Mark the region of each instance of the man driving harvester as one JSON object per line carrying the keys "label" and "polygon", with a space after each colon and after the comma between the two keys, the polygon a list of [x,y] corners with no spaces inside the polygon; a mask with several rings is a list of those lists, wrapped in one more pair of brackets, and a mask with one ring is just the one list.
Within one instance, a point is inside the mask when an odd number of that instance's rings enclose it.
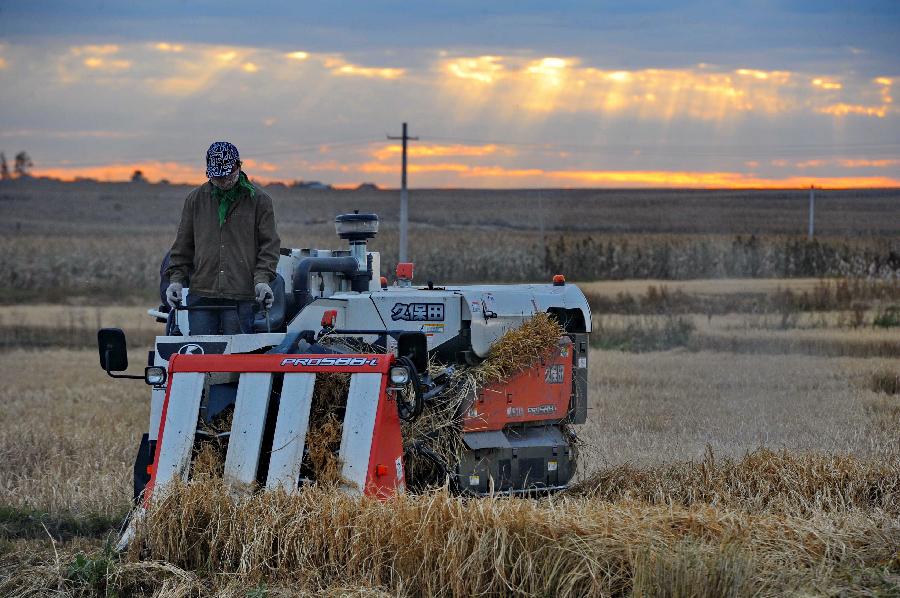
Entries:
{"label": "man driving harvester", "polygon": [[183,286],[189,286],[188,307],[209,309],[189,309],[190,335],[227,335],[253,332],[254,300],[267,310],[272,306],[274,298],[270,283],[274,278],[279,257],[280,241],[276,231],[272,200],[263,190],[253,185],[241,169],[242,164],[237,148],[229,142],[219,141],[209,147],[206,158],[208,181],[195,189],[187,196],[166,272],[170,282],[165,292],[167,303],[173,308],[181,301]]}

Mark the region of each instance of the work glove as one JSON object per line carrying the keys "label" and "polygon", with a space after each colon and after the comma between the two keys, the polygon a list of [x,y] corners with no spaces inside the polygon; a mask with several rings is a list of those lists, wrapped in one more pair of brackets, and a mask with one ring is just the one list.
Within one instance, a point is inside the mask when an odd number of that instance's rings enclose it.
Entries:
{"label": "work glove", "polygon": [[271,308],[274,302],[274,294],[269,284],[265,283],[259,283],[255,285],[256,301],[267,310]]}
{"label": "work glove", "polygon": [[180,303],[182,299],[182,293],[183,287],[181,283],[175,282],[170,283],[165,292],[167,302],[170,307],[174,309],[175,305]]}

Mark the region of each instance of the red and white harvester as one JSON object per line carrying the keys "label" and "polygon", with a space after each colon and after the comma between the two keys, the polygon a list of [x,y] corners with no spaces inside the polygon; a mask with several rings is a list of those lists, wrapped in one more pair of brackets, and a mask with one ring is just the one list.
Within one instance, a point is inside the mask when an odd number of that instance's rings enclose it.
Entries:
{"label": "red and white harvester", "polygon": [[[230,429],[216,433],[225,444],[224,479],[235,488],[281,488],[291,493],[314,481],[303,465],[316,375],[339,371],[350,376],[338,455],[345,491],[384,498],[424,484],[407,474],[401,421],[416,419],[443,392],[449,376],[433,375],[440,368],[450,371],[480,363],[500,336],[541,312],[554,317],[566,330],[555,349],[511,379],[474,390],[457,412],[463,446],[459,461],[439,472],[459,492],[475,494],[549,491],[566,487],[575,469],[575,446],[563,426],[585,423],[587,408],[588,335],[592,320],[583,292],[557,275],[551,284],[414,286],[412,264],[399,264],[393,286],[380,276],[380,256],[366,247],[378,230],[377,215],[352,213],[336,217],[337,234],[350,243],[346,250],[282,249],[273,286],[276,300],[270,311],[256,314],[255,333],[226,336],[192,336],[186,308],[149,310],[167,327],[150,353],[144,376],[117,375],[128,367],[124,333],[118,329],[102,329],[98,335],[101,365],[112,377],[142,377],[151,387],[149,428],[142,439],[135,465],[135,500],[144,504],[174,479],[189,480],[197,446],[210,434],[208,424],[230,411]],[[434,457],[426,439],[415,443],[415,450]]]}

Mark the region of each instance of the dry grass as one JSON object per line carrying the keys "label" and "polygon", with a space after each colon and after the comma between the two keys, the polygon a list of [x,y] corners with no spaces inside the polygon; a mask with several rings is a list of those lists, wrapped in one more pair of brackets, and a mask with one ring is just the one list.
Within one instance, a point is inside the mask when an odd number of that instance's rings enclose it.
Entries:
{"label": "dry grass", "polygon": [[672,292],[679,292],[691,295],[713,295],[770,294],[783,290],[789,289],[795,292],[811,291],[822,282],[819,278],[796,278],[792,279],[776,278],[724,278],[722,279],[685,280],[656,280],[652,279],[636,280],[611,280],[584,282],[577,285],[586,293],[611,298],[621,295],[641,296],[645,294],[650,287],[665,288]]}
{"label": "dry grass", "polygon": [[[892,366],[887,360],[757,356],[681,352],[642,354],[595,352],[591,359],[591,422],[581,433],[586,476],[580,490],[544,501],[505,499],[464,500],[438,492],[386,502],[356,501],[321,487],[294,497],[261,494],[238,504],[222,496],[211,481],[181,489],[142,532],[148,550],[139,561],[103,557],[102,541],[77,537],[57,546],[58,560],[49,540],[6,540],[0,550],[0,595],[48,594],[91,595],[110,589],[125,595],[244,596],[254,588],[269,595],[338,595],[379,592],[389,595],[598,595],[782,595],[786,593],[893,592],[898,582],[898,434],[895,396],[870,391],[871,375]],[[146,386],[109,380],[96,368],[94,351],[0,352],[0,372],[4,372],[0,434],[0,505],[79,518],[95,513],[122,514],[129,504],[131,460],[146,419]],[[83,551],[104,574],[91,582],[76,566],[75,552]],[[43,376],[20,375],[40,360]],[[763,445],[776,451],[741,455]]]}
{"label": "dry grass", "polygon": [[308,432],[305,444],[307,452],[305,466],[312,478],[322,485],[337,485],[344,482],[341,472],[343,464],[337,455],[340,446],[343,428],[343,413],[345,409],[349,390],[350,377],[347,373],[317,374],[313,393]]}
{"label": "dry grass", "polygon": [[797,516],[813,516],[823,513],[852,512],[875,512],[894,517],[900,516],[900,462],[895,460],[863,459],[846,455],[825,456],[818,454],[761,449],[748,454],[741,459],[719,458],[710,450],[699,460],[640,468],[628,463],[598,471],[569,490],[569,494],[589,496],[609,502],[636,500],[659,505],[675,504],[687,507],[700,503],[714,505],[718,508],[755,513],[778,513]]}
{"label": "dry grass", "polygon": [[[638,349],[651,350],[682,346],[694,351],[767,354],[799,354],[841,357],[875,357],[900,358],[900,336],[896,329],[874,328],[870,326],[852,326],[853,314],[846,312],[821,312],[817,313],[797,313],[786,319],[780,314],[736,314],[710,317],[698,314],[668,315],[594,315],[594,331],[590,339],[594,345],[604,348],[629,348],[637,343]],[[663,341],[666,334],[677,337],[678,342],[656,347],[653,340]],[[645,335],[649,338],[645,343],[638,343]]]}
{"label": "dry grass", "polygon": [[874,358],[837,358],[797,355],[761,355],[679,351],[635,354],[610,351],[592,353],[590,367],[588,423],[576,429],[582,441],[581,453],[586,472],[627,463],[643,468],[690,459],[702,459],[708,444],[717,456],[737,458],[760,447],[794,452],[851,455],[867,459],[896,459],[900,452],[900,429],[888,410],[870,410],[869,405],[887,396],[870,390],[870,378],[875,371],[895,367],[894,360]]}
{"label": "dry grass", "polygon": [[563,327],[547,314],[538,313],[518,327],[507,331],[492,345],[486,359],[470,371],[479,384],[484,384],[506,380],[531,365],[558,345],[560,339],[564,333]]}
{"label": "dry grass", "polygon": [[[896,277],[899,270],[897,190],[829,192],[819,199],[816,242],[805,242],[803,200],[787,192],[633,191],[535,191],[412,191],[410,245],[419,280],[440,282],[490,282],[548,280],[553,273],[564,272],[570,280],[844,276]],[[12,182],[0,185],[0,275],[6,283],[0,291],[0,302],[65,302],[73,296],[106,304],[121,304],[123,294],[146,300],[155,297],[160,260],[171,245],[187,187]],[[355,209],[377,212],[382,218],[382,231],[371,246],[382,253],[383,273],[391,274],[397,261],[397,197],[395,193],[309,192],[272,189],[279,229],[285,247],[339,247],[333,228],[334,214]]]}
{"label": "dry grass", "polygon": [[[640,354],[595,350],[590,359],[588,424],[579,428],[580,485],[563,495],[541,500],[458,498],[439,490],[382,503],[348,498],[324,483],[293,497],[270,493],[236,499],[224,494],[213,476],[179,489],[154,509],[128,559],[104,551],[104,537],[114,532],[130,504],[131,463],[148,415],[146,385],[110,380],[98,369],[96,350],[0,351],[0,595],[292,596],[297,595],[583,595],[656,596],[897,595],[900,581],[900,399],[892,393],[896,376],[897,332],[853,326],[851,311],[792,314],[786,325],[782,314],[682,315],[694,327],[685,349]],[[0,335],[20,324],[59,340],[68,328],[85,335],[99,321],[152,335],[156,326],[141,308],[119,309],[38,306],[5,308],[0,314]],[[329,436],[307,442],[323,450],[307,470],[340,471],[333,452],[341,438],[337,416],[344,387],[325,392],[316,384],[320,405],[311,428]],[[407,438],[454,437],[458,405],[446,399],[424,415],[446,425],[434,434],[424,417]],[[607,330],[664,320],[666,316],[602,315]],[[517,358],[485,367],[482,382],[509,374],[528,359]],[[690,292],[739,296],[737,285],[696,282]],[[196,460],[220,466],[220,449]],[[509,343],[509,355],[522,355],[523,339]],[[537,341],[525,354],[538,355],[544,345]],[[795,290],[815,294],[818,282]],[[869,358],[827,356],[855,353]],[[59,541],[51,543],[44,527]]]}
{"label": "dry grass", "polygon": [[34,304],[28,305],[0,306],[0,348],[20,347],[77,348],[96,346],[98,329],[105,327],[114,327],[126,330],[130,347],[140,349],[152,345],[156,335],[163,333],[164,326],[147,314],[147,309],[154,305],[152,301],[133,307]]}
{"label": "dry grass", "polygon": [[871,378],[871,386],[872,390],[890,395],[896,395],[900,394],[900,372],[885,369],[874,373]]}
{"label": "dry grass", "polygon": [[96,516],[114,517],[123,515],[129,506],[131,491],[131,469],[142,432],[146,431],[149,414],[148,387],[140,381],[121,381],[108,378],[99,367],[96,351],[74,351],[60,350],[26,351],[0,352],[0,505],[28,511],[35,510],[61,516],[84,517]]}
{"label": "dry grass", "polygon": [[[410,191],[410,219],[414,227],[441,228],[456,227],[517,230],[580,231],[604,233],[760,234],[805,234],[807,195],[805,190],[754,190],[578,189],[520,190],[414,189]],[[189,186],[181,186],[80,183],[64,184],[36,181],[14,181],[0,185],[0,219],[3,229],[31,233],[63,228],[67,231],[115,227],[130,234],[160,225],[173,231]],[[271,186],[267,189],[273,198],[279,222],[332,234],[333,215],[357,209],[379,213],[390,227],[397,222],[399,204],[397,190],[379,192],[313,191]],[[825,236],[850,235],[897,236],[900,213],[897,188],[895,189],[817,191],[816,231]]]}
{"label": "dry grass", "polygon": [[[153,507],[139,526],[123,569],[133,574],[144,567],[157,574],[162,562],[175,571],[200,572],[207,584],[201,595],[216,595],[219,584],[226,587],[238,580],[246,586],[290,585],[310,592],[338,584],[384,588],[397,595],[456,596],[554,595],[559,596],[624,595],[781,595],[794,592],[856,592],[876,584],[858,582],[853,573],[873,569],[886,589],[898,581],[897,547],[900,531],[896,518],[876,509],[846,509],[839,513],[812,509],[813,515],[764,510],[752,512],[699,502],[686,507],[673,502],[656,505],[641,501],[562,497],[539,501],[500,498],[462,499],[443,492],[401,497],[385,502],[352,498],[333,490],[312,488],[292,497],[278,491],[236,500],[220,485],[208,480],[176,487]],[[129,580],[112,571],[103,581],[116,589],[127,589]],[[751,484],[742,494],[752,496],[759,488]],[[754,464],[745,464],[745,474],[756,475]],[[188,573],[181,582],[198,587]],[[169,576],[155,576],[159,586]],[[694,485],[705,485],[701,476]]]}

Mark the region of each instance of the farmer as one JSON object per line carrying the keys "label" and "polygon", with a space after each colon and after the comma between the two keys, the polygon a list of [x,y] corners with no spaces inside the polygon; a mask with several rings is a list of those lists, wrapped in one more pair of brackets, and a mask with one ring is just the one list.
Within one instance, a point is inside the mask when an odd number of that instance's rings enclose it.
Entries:
{"label": "farmer", "polygon": [[172,307],[181,300],[183,286],[189,286],[188,307],[232,307],[224,310],[189,310],[190,335],[253,333],[254,301],[266,310],[272,306],[274,298],[270,283],[274,279],[281,241],[276,232],[272,200],[263,190],[253,185],[241,169],[242,164],[237,148],[229,142],[219,141],[209,147],[206,158],[208,181],[195,189],[187,196],[166,272],[170,281],[165,292],[167,302]]}

